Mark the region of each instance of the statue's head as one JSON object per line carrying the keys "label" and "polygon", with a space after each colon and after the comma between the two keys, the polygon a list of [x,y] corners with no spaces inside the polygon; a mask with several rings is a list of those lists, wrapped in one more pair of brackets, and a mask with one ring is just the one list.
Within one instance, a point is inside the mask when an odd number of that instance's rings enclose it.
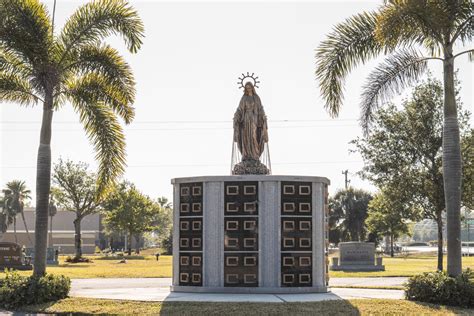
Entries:
{"label": "statue's head", "polygon": [[256,92],[254,86],[251,82],[247,82],[244,87],[244,94],[247,95],[256,95]]}

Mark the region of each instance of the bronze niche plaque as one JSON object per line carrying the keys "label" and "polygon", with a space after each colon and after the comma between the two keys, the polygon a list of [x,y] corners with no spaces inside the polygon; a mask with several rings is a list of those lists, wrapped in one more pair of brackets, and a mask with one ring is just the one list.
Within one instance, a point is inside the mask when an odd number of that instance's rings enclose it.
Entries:
{"label": "bronze niche plaque", "polygon": [[179,197],[179,205],[177,210],[180,216],[179,223],[179,286],[202,286],[202,268],[203,260],[202,256],[203,242],[203,182],[194,182],[192,183],[184,183],[180,184]]}
{"label": "bronze niche plaque", "polygon": [[293,215],[312,216],[312,182],[281,182],[281,215]]}
{"label": "bronze niche plaque", "polygon": [[259,248],[258,241],[258,182],[254,181],[230,181],[224,183],[224,256],[225,260],[224,267],[224,287],[258,287],[258,252]]}
{"label": "bronze niche plaque", "polygon": [[233,217],[225,217],[224,222],[224,232],[225,236],[224,249],[226,251],[258,251],[258,217],[240,217],[237,216]]}
{"label": "bronze niche plaque", "polygon": [[312,252],[313,242],[312,238],[313,226],[313,204],[312,195],[313,191],[311,182],[285,181],[281,182],[281,242],[280,246],[281,252],[281,287],[312,287]]}
{"label": "bronze niche plaque", "polygon": [[225,253],[224,270],[224,287],[254,287],[258,286],[258,253]]}
{"label": "bronze niche plaque", "polygon": [[225,182],[224,199],[224,204],[225,206],[224,215],[229,215],[233,216],[238,215],[258,215],[258,182],[252,182],[242,181],[238,182],[237,181],[233,182]]}
{"label": "bronze niche plaque", "polygon": [[281,222],[281,247],[282,251],[311,251],[312,239],[312,225],[311,218],[305,217],[300,217],[294,216],[290,217],[288,216],[286,217],[282,217]]}
{"label": "bronze niche plaque", "polygon": [[202,286],[202,253],[190,253],[180,252],[179,269],[179,284],[182,286]]}
{"label": "bronze niche plaque", "polygon": [[281,272],[281,287],[308,287],[312,286],[312,253],[283,253],[281,259],[282,263]]}
{"label": "bronze niche plaque", "polygon": [[200,181],[195,183],[184,183],[180,184],[180,204],[179,208],[180,212],[180,216],[202,216],[203,211],[202,207],[203,197],[203,185]]}

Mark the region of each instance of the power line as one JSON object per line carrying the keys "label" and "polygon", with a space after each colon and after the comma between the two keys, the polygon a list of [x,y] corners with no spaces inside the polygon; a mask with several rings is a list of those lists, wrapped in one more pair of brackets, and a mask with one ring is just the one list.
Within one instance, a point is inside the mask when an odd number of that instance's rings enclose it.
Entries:
{"label": "power line", "polygon": [[[230,130],[233,128],[231,127],[178,127],[174,128],[125,128],[125,131],[129,132],[130,131],[188,131],[211,130]],[[357,127],[360,125],[354,124],[343,124],[339,125],[306,125],[284,126],[271,126],[270,129],[282,129],[305,128],[328,128],[351,127]],[[27,128],[0,128],[0,131],[38,131],[37,129]],[[82,128],[78,127],[79,128],[59,129],[53,129],[56,131],[72,131],[70,132],[82,131]]]}
{"label": "power line", "polygon": [[[143,164],[141,165],[130,165],[126,167],[131,168],[150,168],[171,167],[213,167],[226,166],[229,164],[151,164],[149,165]],[[276,163],[272,163],[272,165],[306,165],[329,164],[335,164],[356,163],[360,163],[364,161],[329,161],[307,162],[290,162]],[[0,168],[5,169],[25,169],[36,168],[36,166],[0,166]]]}
{"label": "power line", "polygon": [[[163,121],[155,120],[150,120],[148,121],[138,121],[132,122],[133,125],[140,124],[211,124],[228,123],[232,123],[232,120],[211,120],[207,121],[189,120],[161,120]],[[327,122],[350,121],[359,121],[356,119],[316,119],[312,120],[304,119],[291,119],[289,120],[268,120],[268,122],[275,123],[281,123],[304,122]],[[42,121],[13,121],[0,121],[0,124],[40,124]],[[81,124],[77,121],[53,121],[54,124]]]}

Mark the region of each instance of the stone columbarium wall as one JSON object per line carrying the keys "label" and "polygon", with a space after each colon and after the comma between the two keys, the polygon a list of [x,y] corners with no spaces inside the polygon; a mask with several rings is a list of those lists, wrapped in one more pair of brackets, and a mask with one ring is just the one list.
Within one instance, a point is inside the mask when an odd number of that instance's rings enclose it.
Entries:
{"label": "stone columbarium wall", "polygon": [[224,176],[181,178],[173,179],[174,191],[173,271],[172,291],[207,292],[266,293],[286,293],[327,292],[327,187],[329,183],[328,178],[300,176],[280,176],[244,175],[242,176]]}

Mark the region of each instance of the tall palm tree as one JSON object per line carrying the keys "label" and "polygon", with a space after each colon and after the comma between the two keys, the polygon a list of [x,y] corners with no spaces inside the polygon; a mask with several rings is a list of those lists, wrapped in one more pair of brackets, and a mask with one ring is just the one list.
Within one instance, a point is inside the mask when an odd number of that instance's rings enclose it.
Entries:
{"label": "tall palm tree", "polygon": [[10,201],[11,201],[11,192],[6,190],[3,190],[3,196],[0,201],[1,212],[0,213],[0,231],[1,233],[5,233],[10,225],[13,224],[15,242],[17,242],[16,223],[16,215],[17,215],[13,209],[12,209]]}
{"label": "tall palm tree", "polygon": [[0,199],[0,242],[2,238],[2,234],[5,233],[8,227],[12,222],[11,223],[11,218],[8,216],[7,215],[5,211],[5,203],[3,195]]}
{"label": "tall palm tree", "polygon": [[25,201],[31,199],[31,192],[26,186],[25,181],[16,180],[12,180],[6,184],[6,189],[4,189],[5,195],[5,200],[6,204],[10,207],[14,215],[15,213],[14,222],[15,238],[17,243],[16,230],[16,215],[21,214],[22,219],[27,235],[29,241],[31,246],[33,246],[33,242],[32,242],[26,221],[24,213],[24,209]]}
{"label": "tall palm tree", "polygon": [[99,164],[98,191],[103,194],[116,177],[124,171],[125,163],[125,141],[122,128],[117,116],[121,117],[127,125],[134,117],[135,84],[131,68],[117,50],[102,41],[108,36],[115,34],[123,38],[130,52],[135,53],[141,47],[144,31],[143,24],[135,10],[124,0],[96,0],[82,6],[67,20],[63,28],[58,34],[54,34],[52,19],[46,7],[37,0],[0,0],[0,101],[16,102],[22,105],[34,105],[41,102],[43,110],[37,166],[35,244],[34,276],[44,275],[46,267],[47,232],[49,199],[51,176],[51,144],[53,112],[59,110],[67,101],[72,105],[97,153],[96,158]]}
{"label": "tall palm tree", "polygon": [[343,90],[345,78],[352,69],[382,54],[388,55],[383,62],[370,73],[362,90],[361,103],[361,125],[368,134],[374,110],[393,95],[399,93],[407,86],[419,79],[427,69],[427,61],[437,61],[443,63],[444,81],[444,112],[443,157],[444,188],[446,202],[447,220],[448,274],[454,276],[460,274],[462,269],[461,260],[460,226],[461,176],[461,158],[459,132],[454,83],[454,60],[467,53],[470,60],[474,60],[474,49],[466,49],[466,45],[470,43],[474,35],[474,6],[471,0],[385,0],[378,10],[354,15],[336,26],[331,34],[320,45],[316,53],[317,64],[316,73],[320,83],[320,88],[327,109],[332,116],[337,116],[343,101]]}

